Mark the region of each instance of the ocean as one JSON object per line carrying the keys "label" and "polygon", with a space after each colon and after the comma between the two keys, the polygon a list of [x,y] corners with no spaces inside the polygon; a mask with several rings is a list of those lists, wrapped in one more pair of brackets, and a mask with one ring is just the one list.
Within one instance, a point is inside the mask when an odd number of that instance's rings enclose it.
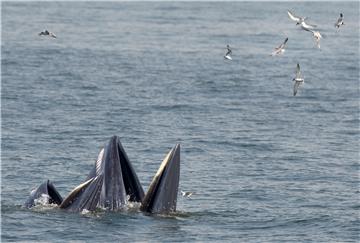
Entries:
{"label": "ocean", "polygon": [[[360,242],[359,135],[359,2],[296,2],[1,2],[1,242]],[[112,135],[118,135],[143,186],[146,191],[163,158],[176,143],[181,143],[181,169],[179,190],[195,192],[191,199],[178,195],[177,213],[169,215],[146,215],[134,209],[120,212],[71,213],[49,206],[27,209],[22,206],[32,190],[49,178],[64,197],[76,186],[84,181],[94,163],[101,148]],[[287,16],[287,9],[301,16],[309,16],[308,22],[315,24],[323,36],[318,49],[311,33],[303,30]],[[293,80],[298,62],[305,81],[293,97]],[[285,54],[279,56],[269,56],[274,48],[282,43],[288,37]],[[55,32],[57,39],[37,35],[45,29]],[[334,25],[340,13],[344,14],[344,25],[337,30]],[[232,49],[232,61],[224,59],[228,43]]]}

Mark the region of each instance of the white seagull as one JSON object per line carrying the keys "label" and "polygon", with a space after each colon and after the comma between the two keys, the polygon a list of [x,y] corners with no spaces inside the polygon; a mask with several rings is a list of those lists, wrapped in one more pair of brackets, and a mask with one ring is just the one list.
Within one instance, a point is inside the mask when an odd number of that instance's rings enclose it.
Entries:
{"label": "white seagull", "polygon": [[308,18],[306,17],[300,17],[295,15],[290,11],[288,10],[287,12],[289,17],[291,17],[289,18],[296,22],[296,25],[300,25],[301,27],[302,28],[306,30],[313,29],[317,26],[315,25],[311,25],[306,23],[305,20]]}
{"label": "white seagull", "polygon": [[274,56],[282,54],[285,52],[285,47],[288,40],[288,38],[286,38],[284,42],[282,44],[275,48],[271,55]]}
{"label": "white seagull", "polygon": [[47,31],[49,30],[45,30],[41,32],[37,35],[41,36],[42,36],[42,35],[51,37],[56,38],[56,35],[54,33]]}
{"label": "white seagull", "polygon": [[306,20],[302,20],[300,24],[301,28],[307,31],[314,29],[316,26],[316,25],[307,24],[305,21]]}
{"label": "white seagull", "polygon": [[300,23],[306,20],[305,19],[308,17],[300,17],[295,15],[290,11],[288,10],[287,12],[289,17],[294,21],[296,21],[296,25],[302,24]]}
{"label": "white seagull", "polygon": [[232,55],[232,50],[231,50],[229,45],[227,45],[227,52],[224,57],[225,59],[232,60],[231,53]]}
{"label": "white seagull", "polygon": [[305,28],[303,29],[312,33],[316,43],[317,47],[320,48],[320,41],[322,37],[321,33],[318,31],[310,29],[305,29]]}
{"label": "white seagull", "polygon": [[344,25],[343,16],[342,12],[341,14],[340,12],[340,17],[339,18],[335,24],[335,25],[336,28],[340,28],[341,25]]}
{"label": "white seagull", "polygon": [[190,198],[193,194],[193,192],[187,192],[181,191],[182,196],[185,197]]}
{"label": "white seagull", "polygon": [[298,89],[300,85],[304,83],[304,79],[301,77],[300,66],[298,62],[297,64],[296,73],[296,77],[292,80],[296,82],[294,84],[293,95],[296,96],[297,92]]}
{"label": "white seagull", "polygon": [[310,30],[310,33],[311,31],[316,42],[318,48],[320,48],[320,40],[322,37],[322,36],[319,31],[316,31]]}

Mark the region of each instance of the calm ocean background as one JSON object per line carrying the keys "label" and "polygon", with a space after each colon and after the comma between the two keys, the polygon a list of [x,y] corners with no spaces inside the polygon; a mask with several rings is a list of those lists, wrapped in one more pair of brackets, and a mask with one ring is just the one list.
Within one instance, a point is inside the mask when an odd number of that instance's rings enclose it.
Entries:
{"label": "calm ocean background", "polygon": [[[359,138],[359,2],[340,2],[135,2],[1,2],[1,64],[1,241],[67,242],[72,240],[80,242],[129,242],[133,241],[166,242],[184,241],[265,242],[360,242]],[[84,181],[102,147],[113,134],[119,136],[145,190],[153,177],[166,153],[177,143],[181,143],[181,164],[180,189],[197,193],[190,199],[178,198],[178,213],[170,216],[150,216],[136,211],[111,213],[75,214],[48,207],[29,210],[22,207],[31,190],[47,179],[53,181],[63,198],[76,186]],[[317,24],[322,34],[321,49],[316,48],[312,35],[300,29],[287,16],[288,9],[299,15],[310,17],[309,22]],[[298,61],[306,80],[296,97],[292,97],[293,79]],[[270,57],[273,48],[283,42],[289,36],[287,51],[280,57]],[[44,29],[55,32],[57,40],[36,35]],[[227,43],[233,48],[233,61],[224,61]],[[334,25],[341,11],[346,24],[336,31]]]}

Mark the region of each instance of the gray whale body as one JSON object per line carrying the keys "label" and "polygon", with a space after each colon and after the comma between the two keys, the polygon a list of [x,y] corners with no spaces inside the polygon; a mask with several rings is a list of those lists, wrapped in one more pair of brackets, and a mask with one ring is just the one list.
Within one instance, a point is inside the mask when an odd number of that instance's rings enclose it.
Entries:
{"label": "gray whale body", "polygon": [[36,198],[37,199],[45,195],[47,199],[49,204],[55,204],[59,205],[61,204],[63,200],[60,194],[50,180],[47,180],[34,190],[31,193],[24,205],[28,208],[35,206],[36,202]]}
{"label": "gray whale body", "polygon": [[178,143],[167,155],[160,166],[158,170],[151,183],[140,208],[143,211],[151,213],[159,213],[164,214],[174,212],[176,211],[176,207],[178,191],[180,171],[180,146]]}
{"label": "gray whale body", "polygon": [[93,211],[100,207],[112,211],[122,210],[128,202],[136,202],[141,203],[140,210],[149,213],[167,214],[176,211],[176,206],[179,182],[180,170],[180,145],[178,144],[169,152],[161,164],[159,169],[153,179],[146,194],[145,194],[135,171],[122,145],[118,136],[112,136],[109,141],[100,152],[94,166],[83,183],[74,188],[64,200],[49,180],[38,187],[30,196],[24,205],[30,209],[34,205],[34,201],[43,194],[49,195],[49,203],[54,203],[58,204],[60,208],[72,212],[80,212],[84,210]]}

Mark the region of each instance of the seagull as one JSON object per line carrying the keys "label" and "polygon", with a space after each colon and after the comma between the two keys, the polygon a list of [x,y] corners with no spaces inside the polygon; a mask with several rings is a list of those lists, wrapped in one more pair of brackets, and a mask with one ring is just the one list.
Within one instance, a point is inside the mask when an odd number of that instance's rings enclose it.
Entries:
{"label": "seagull", "polygon": [[274,56],[282,54],[285,52],[285,47],[288,40],[288,38],[286,38],[284,42],[282,44],[275,48],[271,55],[272,56]]}
{"label": "seagull", "polygon": [[225,59],[232,60],[231,53],[232,55],[232,50],[231,50],[229,45],[227,45],[227,52],[224,57]]}
{"label": "seagull", "polygon": [[339,18],[335,24],[336,29],[337,28],[340,28],[341,25],[344,25],[343,19],[343,15],[344,14],[340,13],[340,17]]}
{"label": "seagull", "polygon": [[318,48],[320,48],[320,40],[322,37],[321,33],[318,31],[310,29],[305,29],[305,28],[303,29],[312,33],[315,40]]}
{"label": "seagull", "polygon": [[298,62],[297,64],[296,73],[296,77],[292,80],[296,82],[294,84],[293,95],[296,96],[297,92],[298,89],[300,85],[304,83],[304,79],[301,77],[300,66]]}
{"label": "seagull", "polygon": [[302,20],[300,24],[301,28],[307,31],[308,31],[315,28],[317,26],[315,25],[308,24],[304,21],[306,20]]}
{"label": "seagull", "polygon": [[45,30],[41,32],[37,35],[41,36],[42,36],[42,35],[51,37],[56,38],[56,35],[54,33],[47,31],[49,30]]}
{"label": "seagull", "polygon": [[187,192],[181,191],[182,196],[185,197],[190,198],[193,194],[193,192]]}
{"label": "seagull", "polygon": [[293,19],[292,20],[297,22],[296,25],[302,24],[300,23],[306,20],[305,19],[308,17],[300,17],[295,15],[290,11],[288,10],[287,12],[289,17],[291,18],[289,19]]}
{"label": "seagull", "polygon": [[313,36],[314,37],[318,48],[320,48],[320,40],[322,37],[322,36],[319,31],[315,31],[311,30],[309,31],[312,32]]}
{"label": "seagull", "polygon": [[306,23],[305,20],[308,18],[306,17],[300,17],[295,15],[291,12],[288,10],[287,12],[289,17],[294,21],[296,21],[296,25],[300,25],[302,28],[306,30],[313,29],[317,26],[315,25],[311,25]]}

